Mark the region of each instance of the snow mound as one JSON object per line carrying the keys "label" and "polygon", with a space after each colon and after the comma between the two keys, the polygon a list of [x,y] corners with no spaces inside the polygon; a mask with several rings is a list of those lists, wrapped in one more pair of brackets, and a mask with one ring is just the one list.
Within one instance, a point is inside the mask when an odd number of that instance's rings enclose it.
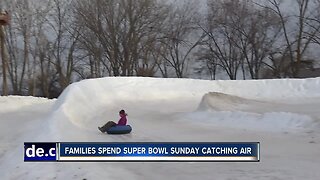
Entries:
{"label": "snow mound", "polygon": [[237,96],[225,94],[223,93],[214,92],[210,92],[206,94],[205,94],[202,99],[200,104],[198,110],[209,110],[226,111],[230,111],[241,110],[246,107],[249,106],[260,106],[264,105],[264,103],[260,101],[243,98]]}
{"label": "snow mound", "polygon": [[[195,122],[205,124],[213,124],[216,126],[222,126],[243,128],[247,128],[255,130],[279,131],[286,130],[293,130],[306,128],[310,128],[311,126],[320,124],[315,119],[320,117],[310,117],[310,111],[305,111],[300,108],[306,105],[294,104],[288,104],[243,98],[237,96],[214,92],[211,92],[204,95],[197,110],[200,112],[195,114],[202,118],[195,118],[194,115],[190,115],[195,119]],[[311,107],[310,110],[315,109]]]}
{"label": "snow mound", "polygon": [[314,120],[310,117],[306,115],[298,114],[287,112],[277,112],[265,113],[261,114],[238,111],[206,111],[199,111],[197,112],[187,113],[180,117],[178,121],[183,122],[187,122],[196,125],[204,126],[208,128],[212,127],[225,128],[233,128],[254,131],[277,132],[297,132],[312,128],[314,124]]}
{"label": "snow mound", "polygon": [[29,106],[45,104],[46,103],[56,101],[54,100],[50,100],[46,98],[42,98],[29,96],[0,96],[0,113],[2,112],[6,112],[6,113],[18,110]]}
{"label": "snow mound", "polygon": [[[201,101],[203,95],[209,92],[217,92],[208,96],[205,100],[207,105],[213,107],[210,99],[219,99],[220,107],[214,106],[217,110],[228,110],[228,107],[236,108],[239,104],[250,104],[254,103],[261,104],[259,101],[264,99],[271,100],[294,97],[295,98],[316,97],[320,97],[320,78],[306,79],[290,79],[268,80],[230,81],[215,81],[187,79],[166,79],[133,77],[107,77],[109,78],[94,79],[86,80],[70,85],[57,100],[54,106],[54,113],[60,114],[64,114],[71,123],[80,128],[87,129],[96,129],[98,125],[109,120],[118,120],[117,113],[120,109],[131,108],[133,112],[137,108],[147,111],[151,110],[152,104],[156,103],[161,104],[162,111],[172,111],[176,110],[174,102],[178,102],[190,107],[190,111],[195,110]],[[230,94],[227,96],[220,93]]]}

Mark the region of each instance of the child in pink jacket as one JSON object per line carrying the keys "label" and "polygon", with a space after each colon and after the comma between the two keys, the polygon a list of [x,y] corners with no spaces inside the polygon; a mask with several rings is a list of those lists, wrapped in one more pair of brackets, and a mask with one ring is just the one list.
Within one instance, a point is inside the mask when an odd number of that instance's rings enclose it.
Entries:
{"label": "child in pink jacket", "polygon": [[123,110],[122,109],[119,113],[120,118],[121,117],[118,122],[119,123],[116,123],[112,121],[107,122],[104,126],[100,127],[98,127],[99,130],[104,133],[112,127],[115,126],[123,126],[127,125],[127,120],[126,116],[127,116],[126,112]]}

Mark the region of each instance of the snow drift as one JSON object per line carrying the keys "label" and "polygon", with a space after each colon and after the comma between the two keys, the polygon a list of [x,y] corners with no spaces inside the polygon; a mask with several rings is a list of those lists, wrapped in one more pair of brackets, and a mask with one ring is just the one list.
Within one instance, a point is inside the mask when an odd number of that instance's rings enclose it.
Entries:
{"label": "snow drift", "polygon": [[207,93],[203,96],[199,106],[198,110],[208,110],[227,111],[232,111],[243,110],[245,107],[252,106],[256,107],[265,105],[266,104],[261,101],[243,98],[237,96],[225,94],[223,93],[214,92],[211,92]]}
{"label": "snow drift", "polygon": [[[201,123],[207,125],[234,127],[236,123],[237,128],[251,129],[261,131],[288,131],[292,130],[296,131],[299,129],[309,128],[313,126],[319,127],[319,117],[316,109],[314,109],[315,104],[304,104],[304,106],[310,106],[308,110],[301,108],[301,104],[295,104],[289,103],[258,100],[244,98],[232,95],[214,92],[210,92],[203,96],[198,109],[201,113],[196,113],[199,118],[193,115],[188,114],[184,119],[193,119],[197,123]],[[310,114],[312,110],[316,115]]]}
{"label": "snow drift", "polygon": [[[30,106],[39,105],[44,104],[48,102],[48,99],[44,98],[37,98],[29,96],[25,97],[17,96],[5,96],[0,98],[0,104],[1,108],[0,109],[0,113],[2,112],[6,112],[6,113],[14,111]],[[55,100],[51,100],[52,103]]]}
{"label": "snow drift", "polygon": [[[185,79],[167,79],[128,77],[119,78],[115,77],[95,79],[82,81],[71,85],[63,92],[54,105],[54,112],[60,116],[64,115],[66,118],[59,119],[68,119],[71,123],[79,128],[90,130],[91,129],[96,129],[97,125],[107,121],[117,119],[116,112],[122,109],[128,109],[134,112],[138,110],[160,112],[177,112],[194,111],[200,103],[200,109],[203,108],[227,111],[238,111],[257,112],[264,111],[275,104],[271,105],[263,101],[270,101],[289,98],[296,98],[320,97],[320,78],[308,79],[291,79],[269,80],[229,81],[216,81]],[[185,104],[184,108],[178,111],[175,107],[176,103]],[[276,111],[283,112],[288,112],[283,109],[272,108]],[[155,104],[161,104],[161,109],[156,108]],[[249,107],[257,107],[254,111]]]}

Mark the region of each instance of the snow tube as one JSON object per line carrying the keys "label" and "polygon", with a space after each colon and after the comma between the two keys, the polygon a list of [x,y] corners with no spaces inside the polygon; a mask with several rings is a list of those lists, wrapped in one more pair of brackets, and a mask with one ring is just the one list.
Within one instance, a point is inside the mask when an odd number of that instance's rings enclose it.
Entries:
{"label": "snow tube", "polygon": [[112,127],[108,130],[107,131],[108,134],[127,134],[131,132],[132,130],[131,126],[129,125],[122,126],[116,125],[118,126],[114,126]]}

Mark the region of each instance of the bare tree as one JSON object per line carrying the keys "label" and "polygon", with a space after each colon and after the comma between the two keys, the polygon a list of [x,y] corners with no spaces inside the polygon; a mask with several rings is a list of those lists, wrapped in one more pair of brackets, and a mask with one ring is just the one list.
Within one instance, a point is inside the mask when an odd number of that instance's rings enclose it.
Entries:
{"label": "bare tree", "polygon": [[8,71],[10,80],[12,86],[13,94],[18,94],[22,95],[27,94],[32,95],[36,95],[37,69],[37,60],[34,56],[34,47],[33,40],[36,39],[36,34],[32,33],[39,27],[36,24],[43,15],[43,6],[47,2],[36,3],[33,1],[22,1],[18,3],[8,1],[7,5],[12,15],[12,23],[7,27],[6,36],[6,41],[8,49],[8,56],[10,60],[8,62]]}
{"label": "bare tree", "polygon": [[[287,15],[281,8],[281,1],[277,0],[268,0],[269,5],[265,6],[265,5],[262,6],[271,10],[277,14],[281,24],[285,42],[286,42],[286,47],[282,53],[282,61],[284,61],[289,57],[290,61],[290,65],[283,69],[291,69],[284,76],[294,77],[298,76],[300,70],[302,66],[306,59],[305,58],[306,53],[320,28],[319,24],[315,26],[314,21],[317,19],[314,12],[317,11],[315,4],[318,0],[295,0],[294,3],[297,9],[296,14],[291,15]],[[294,31],[289,31],[290,28]]]}
{"label": "bare tree", "polygon": [[73,5],[73,1],[71,0],[66,1],[58,0],[54,0],[50,7],[52,8],[47,17],[47,22],[49,26],[48,30],[50,33],[50,39],[54,39],[50,45],[52,46],[47,59],[53,65],[55,69],[55,80],[51,83],[51,87],[53,92],[51,93],[59,93],[72,82],[72,75],[74,71],[75,62],[74,59],[76,48],[75,48],[80,36],[79,33],[79,27],[72,26],[74,21],[72,11],[69,11]]}
{"label": "bare tree", "polygon": [[276,44],[278,39],[281,35],[281,25],[275,13],[266,8],[260,8],[255,6],[252,1],[247,1],[247,3],[244,12],[240,18],[242,23],[233,23],[236,27],[240,33],[239,41],[235,42],[240,49],[242,50],[246,64],[252,79],[259,79],[261,74],[260,72],[262,68],[266,65],[267,57],[275,51],[276,51]]}
{"label": "bare tree", "polygon": [[314,34],[310,34],[310,32],[304,32],[311,37],[312,37],[312,42],[318,45],[320,45],[320,0],[315,0],[315,8],[316,6],[314,13],[314,17],[308,19],[309,21],[308,26],[313,30]]}
{"label": "bare tree", "polygon": [[173,9],[170,14],[165,28],[163,32],[163,36],[160,41],[165,49],[161,54],[163,58],[174,70],[178,78],[182,78],[187,69],[189,57],[192,52],[198,45],[202,39],[201,34],[198,30],[196,20],[198,20],[198,9],[195,1],[183,1],[182,4],[176,5],[172,5]]}
{"label": "bare tree", "polygon": [[17,20],[17,23],[16,21],[18,31],[21,33],[23,40],[23,61],[22,70],[18,87],[18,92],[21,93],[24,80],[25,72],[27,72],[28,96],[29,95],[35,95],[34,91],[35,89],[32,76],[34,67],[32,62],[30,60],[30,54],[29,50],[30,48],[31,30],[33,14],[30,8],[30,1],[23,1],[20,3],[16,3],[17,7],[15,9],[16,11],[15,16]]}
{"label": "bare tree", "polygon": [[5,31],[4,27],[8,25],[10,20],[9,15],[7,11],[2,11],[0,8],[0,52],[1,50],[0,54],[2,61],[2,65],[3,85],[2,94],[6,96],[7,94],[8,96],[8,91],[7,76],[7,66],[8,58],[6,53],[5,38]]}
{"label": "bare tree", "polygon": [[[208,13],[205,27],[202,26],[203,31],[207,34],[207,39],[204,43],[206,44],[207,52],[207,57],[209,61],[212,61],[211,65],[221,67],[228,75],[231,80],[237,79],[237,74],[240,67],[243,62],[244,56],[243,52],[238,47],[236,42],[240,41],[241,34],[235,26],[234,23],[237,23],[241,21],[241,16],[238,16],[237,13],[241,14],[240,10],[244,9],[242,4],[238,1],[213,1],[208,1]],[[239,10],[236,13],[235,10]]]}
{"label": "bare tree", "polygon": [[[155,32],[154,32],[161,23],[163,12],[161,7],[153,0],[147,0],[139,1],[129,0],[113,1],[115,0],[101,1],[97,0],[92,2],[84,1],[78,1],[75,3],[77,16],[77,24],[82,26],[86,29],[81,33],[81,38],[85,37],[87,32],[92,38],[88,41],[81,41],[82,47],[87,48],[89,58],[95,61],[97,60],[102,63],[109,73],[109,75],[118,76],[133,76],[140,67],[139,63],[143,57],[145,59],[149,59],[145,57],[146,54],[150,57],[151,52],[144,47],[145,43],[149,44],[154,37]],[[95,64],[91,61],[90,59],[90,64]]]}
{"label": "bare tree", "polygon": [[5,36],[4,29],[3,25],[0,25],[0,47],[1,51],[2,65],[2,70],[3,82],[2,87],[3,85],[2,93],[5,97],[6,96],[8,95],[8,91],[7,76],[7,61],[8,61],[6,56],[5,49]]}

